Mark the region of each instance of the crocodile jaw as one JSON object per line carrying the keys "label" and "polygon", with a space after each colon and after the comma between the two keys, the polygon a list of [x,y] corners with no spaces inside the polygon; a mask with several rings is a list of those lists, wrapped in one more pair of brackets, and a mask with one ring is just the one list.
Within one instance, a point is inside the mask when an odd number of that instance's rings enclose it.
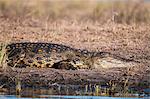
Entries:
{"label": "crocodile jaw", "polygon": [[134,66],[134,62],[127,62],[117,59],[116,59],[112,57],[107,57],[105,58],[99,58],[94,61],[94,68],[97,69],[104,68],[108,68],[121,67],[129,67]]}

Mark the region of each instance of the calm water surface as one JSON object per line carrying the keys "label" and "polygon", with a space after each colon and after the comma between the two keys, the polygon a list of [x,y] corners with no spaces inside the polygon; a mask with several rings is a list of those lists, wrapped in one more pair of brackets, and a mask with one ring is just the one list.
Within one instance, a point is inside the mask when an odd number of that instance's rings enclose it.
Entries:
{"label": "calm water surface", "polygon": [[33,98],[35,97],[29,98],[25,97],[21,97],[13,95],[0,95],[0,99],[17,99],[15,98],[20,99],[34,99],[32,98],[37,99],[150,99],[150,97],[137,98],[133,97],[128,97],[130,98],[126,97],[112,97],[98,96],[60,96],[46,95],[42,95],[38,98]]}
{"label": "calm water surface", "polygon": [[[45,89],[46,88],[42,89],[33,88],[31,89],[29,88],[25,89],[20,89],[22,90],[18,93],[15,89],[11,89],[6,92],[0,92],[0,99],[28,99],[40,99],[38,98],[47,99],[150,99],[150,90],[149,88],[144,90],[143,89],[144,93],[139,93],[135,92],[129,93],[125,95],[123,95],[119,93],[115,93],[114,95],[110,95],[108,94],[109,92],[105,86],[104,88],[100,87],[100,88],[89,86],[84,87],[80,86],[71,86],[73,85],[68,86],[64,85],[66,86],[60,85],[62,86],[57,86],[53,88]],[[129,96],[127,97],[120,97],[122,96]],[[109,97],[111,96],[117,96],[115,97]]]}

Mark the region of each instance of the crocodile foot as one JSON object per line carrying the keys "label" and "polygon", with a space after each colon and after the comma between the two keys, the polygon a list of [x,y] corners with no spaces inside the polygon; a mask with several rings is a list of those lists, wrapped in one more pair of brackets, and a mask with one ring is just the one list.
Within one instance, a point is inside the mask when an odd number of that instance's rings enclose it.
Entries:
{"label": "crocodile foot", "polygon": [[59,69],[72,70],[77,70],[77,68],[72,62],[67,60],[64,60],[53,64],[51,68]]}

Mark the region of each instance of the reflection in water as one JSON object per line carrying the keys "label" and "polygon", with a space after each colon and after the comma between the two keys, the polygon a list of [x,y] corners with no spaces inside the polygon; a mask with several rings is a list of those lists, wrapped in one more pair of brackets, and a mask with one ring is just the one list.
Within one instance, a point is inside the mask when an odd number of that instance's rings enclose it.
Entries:
{"label": "reflection in water", "polygon": [[[130,91],[131,93],[126,94],[119,92],[112,92],[108,86],[92,85],[93,84],[85,85],[61,85],[54,83],[51,88],[33,88],[28,88],[24,89],[22,88],[18,95],[18,90],[12,89],[8,90],[7,92],[3,93],[5,95],[1,96],[0,97],[1,98],[8,98],[10,97],[11,99],[16,97],[17,94],[17,97],[23,97],[40,98],[49,98],[64,99],[73,98],[82,99],[80,98],[88,99],[114,99],[116,98],[104,97],[102,98],[102,96],[107,96],[124,97],[148,97],[149,95],[149,89],[147,89],[145,93],[137,94],[137,92]],[[14,96],[6,96],[8,95],[16,95]],[[2,94],[1,92],[0,90],[0,94]],[[119,98],[122,99],[124,98]],[[117,99],[119,99],[118,97]]]}
{"label": "reflection in water", "polygon": [[[116,97],[112,97],[98,96],[56,96],[46,95],[48,96],[44,95],[35,99],[41,98],[44,99],[48,98],[49,99],[149,99],[150,97],[138,98],[128,97],[130,98]],[[9,95],[11,96],[7,95],[5,96],[0,96],[0,99],[17,99],[15,98],[20,99],[28,99],[25,97],[18,97],[14,95]],[[33,97],[31,98],[27,98],[29,99],[33,99]]]}

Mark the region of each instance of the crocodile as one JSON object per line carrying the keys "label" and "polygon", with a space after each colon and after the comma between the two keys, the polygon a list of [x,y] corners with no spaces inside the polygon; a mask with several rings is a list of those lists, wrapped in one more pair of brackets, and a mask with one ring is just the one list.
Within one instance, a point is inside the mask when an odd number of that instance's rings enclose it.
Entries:
{"label": "crocodile", "polygon": [[89,69],[107,67],[108,65],[113,66],[127,66],[127,64],[123,65],[123,63],[131,63],[132,60],[122,58],[111,54],[112,53],[106,52],[95,52],[73,48],[65,45],[52,43],[38,43],[24,42],[22,43],[11,43],[6,46],[6,50],[7,62],[8,66],[19,68],[33,67],[44,68],[50,68],[71,70],[82,69]]}

